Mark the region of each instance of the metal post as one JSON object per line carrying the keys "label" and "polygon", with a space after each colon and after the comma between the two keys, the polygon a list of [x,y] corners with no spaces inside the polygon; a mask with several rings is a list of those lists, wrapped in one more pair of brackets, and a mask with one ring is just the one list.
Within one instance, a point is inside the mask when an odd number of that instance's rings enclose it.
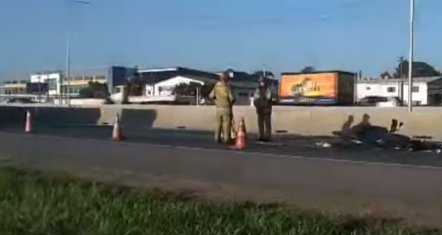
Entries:
{"label": "metal post", "polygon": [[196,89],[196,105],[199,106],[200,98],[200,89],[199,85]]}
{"label": "metal post", "polygon": [[399,65],[399,80],[400,80],[399,84],[400,94],[399,92],[399,97],[402,102],[404,101],[404,79],[405,79],[402,72],[403,68],[404,57],[402,56],[401,55],[398,59]]}
{"label": "metal post", "polygon": [[[69,108],[70,106],[70,95],[68,91],[68,90],[70,83],[70,40],[70,33],[68,28],[66,36],[66,72],[65,76],[63,80],[64,80],[61,84],[61,93],[63,98],[63,94],[67,95],[66,96],[66,102]],[[64,89],[64,88],[66,88],[66,93]],[[66,83],[65,85],[63,84]]]}
{"label": "metal post", "polygon": [[268,77],[266,75],[266,65],[264,64],[262,68],[262,74],[264,78]]}
{"label": "metal post", "polygon": [[[70,99],[71,99],[69,90],[70,86],[71,74],[71,44],[71,37],[70,33],[71,27],[71,15],[70,2],[69,0],[67,8],[68,6],[66,37],[66,73],[64,78],[61,84],[60,95],[61,93],[61,100],[63,103],[63,94],[67,95],[66,96],[66,101],[69,108],[71,105]],[[74,0],[71,2],[78,4],[86,5],[90,5],[91,4],[87,1],[79,0]],[[63,88],[63,84],[66,83],[64,86],[66,88],[66,92]]]}
{"label": "metal post", "polygon": [[412,112],[413,101],[412,97],[413,79],[413,66],[414,44],[414,18],[415,4],[415,0],[410,0],[410,22],[409,43],[409,52],[408,79],[408,112]]}

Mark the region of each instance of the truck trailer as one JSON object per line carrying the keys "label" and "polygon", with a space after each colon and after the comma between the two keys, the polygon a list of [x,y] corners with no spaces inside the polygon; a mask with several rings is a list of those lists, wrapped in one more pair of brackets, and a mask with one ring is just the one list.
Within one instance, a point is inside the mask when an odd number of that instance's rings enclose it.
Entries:
{"label": "truck trailer", "polygon": [[278,96],[280,105],[327,105],[346,106],[354,104],[355,82],[356,74],[354,73],[342,71],[317,71],[319,72],[305,73],[293,73],[287,72],[281,74],[281,79]]}

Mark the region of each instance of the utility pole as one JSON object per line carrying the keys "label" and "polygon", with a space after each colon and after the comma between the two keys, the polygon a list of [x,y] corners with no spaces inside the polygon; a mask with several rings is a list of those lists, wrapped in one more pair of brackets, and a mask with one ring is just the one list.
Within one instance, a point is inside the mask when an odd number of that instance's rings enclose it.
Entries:
{"label": "utility pole", "polygon": [[412,100],[413,77],[413,67],[414,45],[414,22],[415,14],[414,16],[415,8],[415,0],[410,0],[410,22],[409,43],[409,52],[408,79],[408,112],[412,112],[413,107]]}
{"label": "utility pole", "polygon": [[405,79],[403,75],[403,66],[404,58],[405,57],[402,56],[398,57],[398,59],[399,67],[398,65],[399,73],[398,73],[400,81],[399,83],[399,87],[400,91],[399,96],[401,101],[403,102],[404,98],[404,79]]}
{"label": "utility pole", "polygon": [[266,66],[267,65],[263,64],[262,71],[262,75],[265,79],[267,77],[266,74]]}
{"label": "utility pole", "polygon": [[[67,16],[68,20],[67,19],[66,40],[66,72],[63,80],[61,83],[61,87],[60,91],[61,97],[61,102],[63,99],[63,94],[67,95],[66,96],[66,102],[69,108],[71,105],[70,98],[70,91],[71,69],[71,31],[71,16],[72,18],[71,9],[71,4],[69,4],[72,0],[69,0],[68,4],[68,12]],[[86,1],[78,0],[73,0],[72,3],[74,3],[84,5],[90,5],[90,3]]]}
{"label": "utility pole", "polygon": [[70,50],[70,33],[68,28],[66,36],[66,72],[63,80],[64,80],[61,84],[60,90],[61,94],[61,103],[63,103],[64,94],[66,96],[66,100],[65,100],[69,108],[70,106],[70,96],[69,92],[70,80],[70,69],[71,71],[70,64],[70,59],[71,55]]}

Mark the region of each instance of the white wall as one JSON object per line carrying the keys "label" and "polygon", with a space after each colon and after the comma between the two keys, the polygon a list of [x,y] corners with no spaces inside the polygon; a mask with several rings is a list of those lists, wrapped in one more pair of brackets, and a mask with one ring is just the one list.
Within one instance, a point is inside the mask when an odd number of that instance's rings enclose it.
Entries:
{"label": "white wall", "polygon": [[[368,82],[366,83],[362,82],[358,82],[356,86],[357,94],[357,98],[358,100],[367,96],[374,96],[397,97],[401,97],[401,90],[400,92],[401,87],[399,83],[378,83]],[[424,105],[428,104],[428,100],[427,83],[414,83],[412,87],[418,87],[418,91],[413,93],[413,102],[419,102],[420,105]],[[403,87],[404,91],[403,92],[403,98],[405,103],[408,103],[408,84],[404,84]],[[393,89],[393,91],[390,90]]]}
{"label": "white wall", "polygon": [[172,94],[173,89],[178,85],[183,83],[188,84],[192,82],[202,84],[203,86],[204,82],[192,79],[182,76],[177,76],[158,83],[153,86],[153,90],[155,95],[167,96]]}
{"label": "white wall", "polygon": [[47,82],[52,79],[55,84],[55,87],[51,87],[51,84],[49,84],[49,95],[56,95],[60,94],[61,86],[61,80],[62,74],[60,73],[50,73],[48,74],[35,74],[30,76],[31,83],[43,82]]}
{"label": "white wall", "polygon": [[[171,94],[174,88],[179,84],[185,83],[188,84],[192,82],[201,84],[202,86],[204,82],[182,76],[177,76],[172,78],[158,83],[154,85],[147,85],[145,91],[147,96],[154,95],[166,96]],[[250,97],[253,97],[254,88],[250,87],[235,87],[233,90],[237,99],[236,104],[239,105],[250,105]]]}

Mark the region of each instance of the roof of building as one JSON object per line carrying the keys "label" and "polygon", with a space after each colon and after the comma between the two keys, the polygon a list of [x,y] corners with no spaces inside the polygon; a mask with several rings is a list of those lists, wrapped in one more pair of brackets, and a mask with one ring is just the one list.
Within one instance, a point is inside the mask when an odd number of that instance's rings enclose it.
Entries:
{"label": "roof of building", "polygon": [[[258,84],[258,80],[260,77],[260,75],[256,74],[250,74],[246,72],[232,70],[233,74],[233,78],[229,79],[233,82],[242,83],[247,83]],[[266,78],[266,81],[271,84],[276,85],[280,82],[276,79],[270,78]]]}
{"label": "roof of building", "polygon": [[7,80],[3,81],[3,84],[24,84],[30,81],[28,80],[24,80],[24,79],[22,80]]}
{"label": "roof of building", "polygon": [[37,71],[32,73],[32,75],[40,75],[55,74],[62,74],[63,72],[63,70],[40,70],[42,71]]}
{"label": "roof of building", "polygon": [[195,80],[205,82],[216,82],[219,80],[212,77],[197,76],[191,75],[185,75],[182,77],[184,77]]}
{"label": "roof of building", "polygon": [[[84,67],[72,68],[69,73],[73,76],[89,76],[102,75],[106,73],[109,69],[116,68],[121,68],[132,69],[133,67],[118,66],[110,65],[112,66],[108,66],[88,67]],[[32,75],[39,75],[58,74],[63,74],[65,70],[41,70],[39,71],[33,72]]]}
{"label": "roof of building", "polygon": [[337,70],[329,70],[327,71],[316,71],[307,73],[297,72],[284,72],[280,74],[283,75],[295,75],[312,74],[317,74],[330,73],[334,73],[350,75],[356,75],[356,73],[347,71]]}
{"label": "roof of building", "polygon": [[184,68],[182,67],[177,66],[175,67],[166,67],[154,68],[138,69],[139,74],[140,73],[153,72],[162,72],[173,71],[177,71],[181,68]]}
{"label": "roof of building", "polygon": [[137,70],[141,78],[144,82],[148,84],[152,84],[164,81],[177,76],[183,76],[188,77],[192,76],[197,77],[208,79],[217,79],[218,75],[209,72],[198,70],[182,67],[169,67],[167,68],[142,69]]}
{"label": "roof of building", "polygon": [[[388,84],[404,82],[404,84],[408,84],[408,78],[393,78],[391,79],[376,79],[362,80],[358,80],[357,83],[374,84]],[[437,80],[442,79],[442,76],[436,76],[434,77],[419,77],[413,78],[413,82],[422,83],[430,83]]]}

